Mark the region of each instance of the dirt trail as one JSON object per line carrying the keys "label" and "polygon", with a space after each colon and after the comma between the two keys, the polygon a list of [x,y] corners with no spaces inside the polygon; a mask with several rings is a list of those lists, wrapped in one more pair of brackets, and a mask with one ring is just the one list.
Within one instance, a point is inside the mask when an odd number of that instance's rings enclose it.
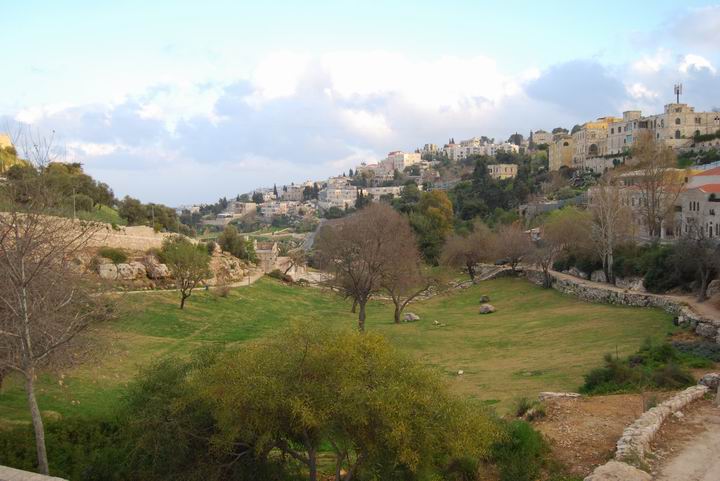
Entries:
{"label": "dirt trail", "polygon": [[654,480],[659,481],[720,481],[720,408],[715,406],[708,400],[703,400],[688,410],[682,418],[671,418],[661,430],[657,439],[652,449],[659,460],[653,468]]}

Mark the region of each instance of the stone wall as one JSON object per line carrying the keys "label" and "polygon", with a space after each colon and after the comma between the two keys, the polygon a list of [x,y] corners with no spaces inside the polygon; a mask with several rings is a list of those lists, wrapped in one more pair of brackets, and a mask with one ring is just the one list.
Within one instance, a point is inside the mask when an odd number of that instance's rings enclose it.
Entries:
{"label": "stone wall", "polygon": [[[707,319],[699,315],[683,303],[670,297],[666,296],[628,290],[621,290],[609,285],[605,286],[599,283],[590,283],[586,280],[563,276],[562,278],[552,273],[552,287],[562,293],[572,295],[586,301],[637,307],[654,307],[662,309],[676,317],[677,324],[689,328],[699,335],[709,340],[720,343],[720,320]],[[543,272],[535,269],[525,269],[524,274],[527,279],[536,284],[543,285]]]}
{"label": "stone wall", "polygon": [[642,481],[651,479],[650,475],[628,464],[642,462],[649,453],[649,447],[663,423],[670,415],[680,411],[692,402],[702,398],[710,389],[705,385],[697,385],[686,389],[655,407],[643,413],[640,417],[624,430],[616,445],[615,459],[595,469],[595,471],[583,481],[635,480]]}
{"label": "stone wall", "polygon": [[117,227],[115,230],[110,224],[105,224],[102,229],[95,234],[90,240],[89,245],[96,247],[107,247],[120,248],[133,251],[146,251],[151,248],[160,249],[165,239],[174,234],[155,232],[151,227],[143,226]]}
{"label": "stone wall", "polygon": [[0,481],[67,481],[61,478],[48,476],[20,470],[4,466],[0,466]]}

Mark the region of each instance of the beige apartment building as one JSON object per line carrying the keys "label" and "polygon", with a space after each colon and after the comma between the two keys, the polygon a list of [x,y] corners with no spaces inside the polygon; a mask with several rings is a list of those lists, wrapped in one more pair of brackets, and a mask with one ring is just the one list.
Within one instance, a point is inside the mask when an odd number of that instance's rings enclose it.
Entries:
{"label": "beige apartment building", "polygon": [[407,153],[400,151],[394,151],[389,153],[385,162],[392,173],[396,170],[402,172],[407,167],[421,162],[421,153]]}
{"label": "beige apartment building", "polygon": [[607,144],[608,133],[610,124],[620,120],[614,117],[603,117],[594,121],[583,124],[579,130],[572,134],[574,146],[573,151],[573,167],[587,167],[587,159],[602,157],[608,153]]}
{"label": "beige apartment building", "polygon": [[574,148],[574,141],[572,136],[568,134],[555,134],[549,146],[549,171],[556,171],[563,167],[572,167]]}

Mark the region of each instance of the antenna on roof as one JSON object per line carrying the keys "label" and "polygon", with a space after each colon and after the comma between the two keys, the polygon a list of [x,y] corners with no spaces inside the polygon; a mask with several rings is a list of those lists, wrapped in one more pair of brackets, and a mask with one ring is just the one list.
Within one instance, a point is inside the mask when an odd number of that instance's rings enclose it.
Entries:
{"label": "antenna on roof", "polygon": [[674,85],[674,92],[676,96],[677,102],[675,103],[680,103],[679,99],[681,94],[683,93],[682,90],[682,83],[680,83]]}

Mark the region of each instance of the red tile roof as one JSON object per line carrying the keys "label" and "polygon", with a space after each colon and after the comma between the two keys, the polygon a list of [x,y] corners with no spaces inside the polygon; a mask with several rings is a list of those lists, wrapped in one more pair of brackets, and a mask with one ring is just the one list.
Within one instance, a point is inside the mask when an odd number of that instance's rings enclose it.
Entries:
{"label": "red tile roof", "polygon": [[707,184],[698,187],[702,192],[707,193],[720,193],[720,184]]}
{"label": "red tile roof", "polygon": [[717,167],[710,169],[694,175],[694,177],[701,176],[713,176],[720,175],[720,167]]}

